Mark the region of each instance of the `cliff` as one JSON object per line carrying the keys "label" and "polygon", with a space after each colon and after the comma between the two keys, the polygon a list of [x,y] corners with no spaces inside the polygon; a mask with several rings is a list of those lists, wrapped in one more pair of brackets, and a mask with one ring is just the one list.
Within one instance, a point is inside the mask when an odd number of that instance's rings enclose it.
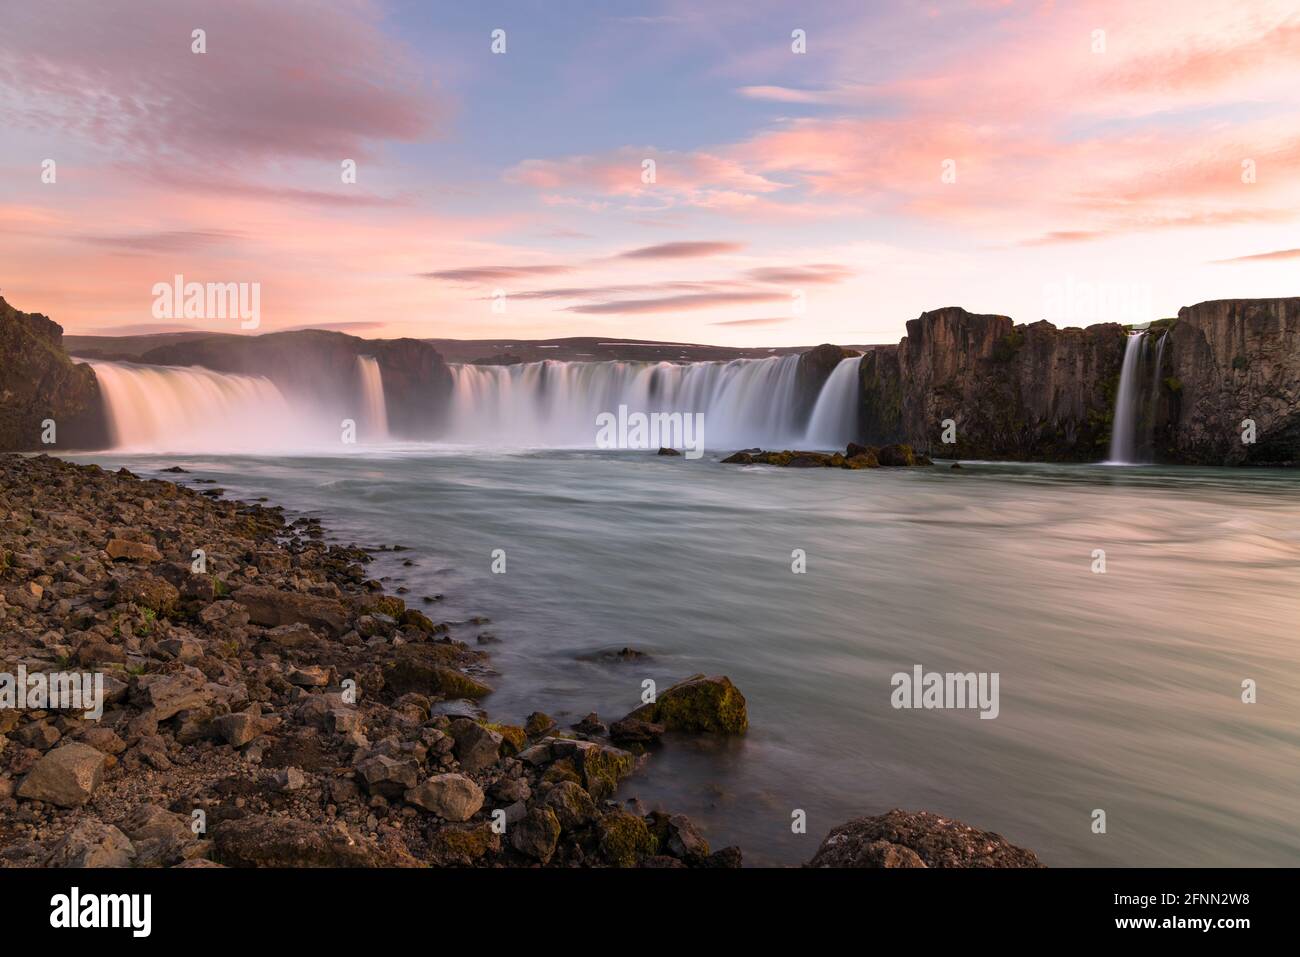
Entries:
{"label": "cliff", "polygon": [[[106,433],[97,378],[88,366],[71,361],[62,346],[62,327],[45,316],[20,312],[0,297],[0,451],[66,450],[102,447]],[[54,421],[54,443],[43,442],[47,419]]]}
{"label": "cliff", "polygon": [[[1209,301],[1182,308],[1169,330],[1163,374],[1163,405],[1156,428],[1157,458],[1166,461],[1202,464],[1279,464],[1300,461],[1300,297],[1270,299]],[[1243,442],[1243,420],[1255,422],[1255,443]]]}
{"label": "cliff", "polygon": [[[144,363],[204,367],[215,371],[266,376],[286,393],[328,409],[340,403],[340,383],[360,389],[357,355],[374,356],[381,369],[390,432],[396,437],[414,439],[435,437],[443,421],[452,384],[451,373],[435,348],[416,339],[367,340],[337,332],[308,330],[251,336],[219,335],[176,342],[146,351],[137,360]],[[340,415],[352,406],[339,405]]]}
{"label": "cliff", "polygon": [[[1006,316],[973,314],[955,306],[927,312],[907,323],[907,336],[896,346],[876,347],[863,357],[860,376],[862,385],[861,438],[872,445],[902,442],[945,458],[1014,459],[1085,461],[1104,458],[1125,339],[1124,329],[1117,323],[1059,330],[1046,321],[1017,326]],[[945,419],[955,422],[955,444],[944,444]]]}

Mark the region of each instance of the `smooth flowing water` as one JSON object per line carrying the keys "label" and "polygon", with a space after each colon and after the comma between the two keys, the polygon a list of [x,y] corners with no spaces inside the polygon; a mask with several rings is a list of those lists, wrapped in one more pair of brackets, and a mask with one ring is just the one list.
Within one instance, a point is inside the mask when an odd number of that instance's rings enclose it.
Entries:
{"label": "smooth flowing water", "polygon": [[1108,461],[1113,464],[1138,464],[1137,427],[1141,391],[1140,380],[1146,337],[1146,332],[1134,332],[1128,336],[1121,368],[1121,374],[1117,392]]}
{"label": "smooth flowing water", "polygon": [[362,400],[365,424],[373,441],[383,441],[389,438],[386,402],[381,369],[378,360],[373,357],[358,355],[357,360],[362,389]]}
{"label": "smooth flowing water", "polygon": [[[265,495],[293,510],[320,516],[341,541],[406,545],[413,550],[382,556],[371,568],[436,618],[461,622],[453,634],[472,643],[489,631],[497,691],[484,702],[495,719],[518,722],[537,707],[568,724],[594,709],[611,721],[638,705],[644,678],[666,684],[695,672],[730,675],[749,700],[751,731],[743,740],[673,737],[620,792],[691,815],[716,847],[737,842],[751,864],[806,862],[827,830],[849,818],[897,807],[932,810],[1003,834],[1053,865],[1296,865],[1300,859],[1300,476],[1290,471],[1004,465],[857,472],[722,466],[713,453],[695,462],[643,452],[510,452],[393,448],[324,457],[96,455],[92,460],[146,474],[177,463],[241,496]],[[1000,714],[982,721],[975,711],[893,709],[890,676],[919,664],[927,670],[1000,673]],[[646,661],[604,662],[598,654],[628,646],[648,652]],[[491,551],[507,552],[506,574],[491,574]],[[1106,810],[1107,834],[1091,833],[1093,810]],[[808,834],[791,833],[794,810],[807,813]],[[1242,682],[1257,682],[1258,703],[1242,703]],[[792,574],[793,550],[807,553],[806,574]],[[464,623],[471,614],[491,617],[487,626]],[[421,606],[424,594],[445,596],[437,605]]]}

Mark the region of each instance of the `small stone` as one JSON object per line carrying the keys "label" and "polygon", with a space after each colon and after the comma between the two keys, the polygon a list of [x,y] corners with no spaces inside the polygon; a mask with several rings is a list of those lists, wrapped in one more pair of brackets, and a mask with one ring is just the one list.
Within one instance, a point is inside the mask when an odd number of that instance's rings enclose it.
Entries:
{"label": "small stone", "polygon": [[299,769],[295,767],[287,767],[276,773],[275,780],[275,787],[281,791],[298,791],[307,785],[306,775]]}

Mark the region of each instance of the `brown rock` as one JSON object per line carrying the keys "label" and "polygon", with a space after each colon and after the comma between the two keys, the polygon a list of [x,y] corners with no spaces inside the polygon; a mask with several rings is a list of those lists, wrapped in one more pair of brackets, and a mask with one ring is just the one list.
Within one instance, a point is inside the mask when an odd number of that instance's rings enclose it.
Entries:
{"label": "brown rock", "polygon": [[807,867],[969,867],[973,868],[1044,867],[1034,853],[1011,844],[998,834],[982,831],[968,825],[927,812],[911,812],[895,809],[883,815],[855,819],[831,830]]}
{"label": "brown rock", "polygon": [[42,801],[64,807],[76,807],[85,804],[102,782],[106,756],[88,745],[71,741],[48,752],[34,765],[16,792],[20,798]]}
{"label": "brown rock", "polygon": [[161,561],[162,557],[157,548],[151,544],[120,539],[111,539],[104,548],[110,559],[138,562],[154,562]]}

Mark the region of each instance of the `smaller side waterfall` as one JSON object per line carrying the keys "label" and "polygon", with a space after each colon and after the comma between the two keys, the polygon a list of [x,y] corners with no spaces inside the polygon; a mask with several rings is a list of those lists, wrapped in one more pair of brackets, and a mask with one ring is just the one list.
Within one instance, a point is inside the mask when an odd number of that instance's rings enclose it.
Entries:
{"label": "smaller side waterfall", "polygon": [[382,375],[378,361],[375,357],[358,355],[357,357],[361,389],[363,426],[367,431],[367,437],[370,441],[386,439],[388,435],[388,422]]}
{"label": "smaller side waterfall", "polygon": [[822,386],[811,415],[803,443],[813,448],[843,449],[847,437],[856,437],[859,406],[857,399],[860,356],[851,356],[841,360]]}

